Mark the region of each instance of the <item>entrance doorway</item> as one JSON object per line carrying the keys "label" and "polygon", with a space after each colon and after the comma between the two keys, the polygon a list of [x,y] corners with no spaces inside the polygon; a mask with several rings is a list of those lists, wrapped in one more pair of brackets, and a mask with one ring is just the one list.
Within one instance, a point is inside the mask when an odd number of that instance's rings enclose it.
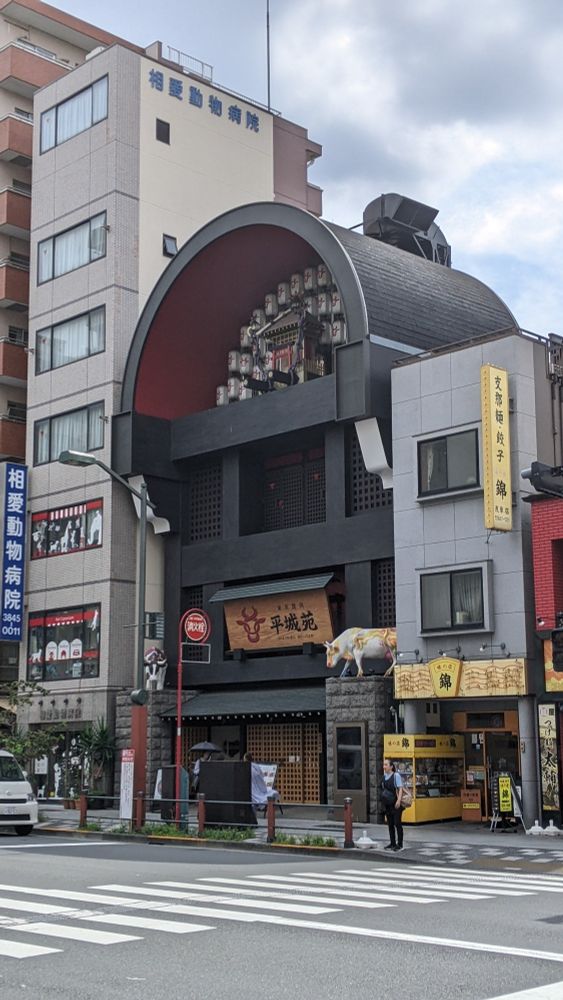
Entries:
{"label": "entrance doorway", "polygon": [[454,713],[454,731],[465,734],[466,787],[480,789],[483,818],[489,818],[492,814],[492,788],[493,776],[499,772],[510,773],[518,785],[520,773],[518,722],[517,712],[513,711],[491,713]]}

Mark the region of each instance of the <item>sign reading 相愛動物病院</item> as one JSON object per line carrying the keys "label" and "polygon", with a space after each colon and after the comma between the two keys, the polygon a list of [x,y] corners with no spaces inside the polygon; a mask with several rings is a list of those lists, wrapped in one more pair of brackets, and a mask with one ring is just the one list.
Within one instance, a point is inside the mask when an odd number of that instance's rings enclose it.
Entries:
{"label": "sign reading \u76f8\u611b\u52d5\u7269\u75c5\u9662", "polygon": [[334,638],[327,595],[323,589],[300,592],[260,596],[226,601],[224,607],[230,648],[251,650],[289,648],[307,643],[321,644]]}
{"label": "sign reading \u76f8\u611b\u52d5\u7269\u75c5\u9662", "polygon": [[481,371],[482,446],[483,460],[484,516],[485,528],[510,532],[512,528],[512,500],[511,477],[508,379],[507,370],[491,365],[482,365]]}

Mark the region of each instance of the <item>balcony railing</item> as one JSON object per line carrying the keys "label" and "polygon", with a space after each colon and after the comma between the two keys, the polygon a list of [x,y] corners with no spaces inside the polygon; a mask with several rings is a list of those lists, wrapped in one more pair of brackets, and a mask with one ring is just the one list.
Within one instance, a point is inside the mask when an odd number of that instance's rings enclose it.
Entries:
{"label": "balcony railing", "polygon": [[18,420],[14,420],[6,413],[0,415],[0,459],[13,458],[23,459],[25,454],[26,423]]}
{"label": "balcony railing", "polygon": [[9,91],[27,97],[31,99],[37,90],[51,83],[70,72],[72,67],[36,48],[20,42],[12,42],[0,49],[0,86]]}
{"label": "balcony railing", "polygon": [[12,188],[0,189],[0,233],[20,239],[29,239],[31,219],[31,199],[30,194],[17,191]]}
{"label": "balcony railing", "polygon": [[[14,380],[21,382],[22,387],[25,386],[27,379],[27,354],[24,346],[13,343],[7,339],[0,339],[0,383],[5,379],[10,379],[10,384],[14,384]],[[14,420],[16,415],[13,411],[10,415]]]}
{"label": "balcony railing", "polygon": [[0,259],[0,308],[20,307],[27,309],[29,301],[29,264],[25,265],[23,257],[21,261],[17,261],[12,257]]}
{"label": "balcony railing", "polygon": [[19,164],[26,166],[31,164],[33,137],[33,125],[31,121],[23,119],[18,115],[8,115],[0,119],[0,160],[15,161]]}

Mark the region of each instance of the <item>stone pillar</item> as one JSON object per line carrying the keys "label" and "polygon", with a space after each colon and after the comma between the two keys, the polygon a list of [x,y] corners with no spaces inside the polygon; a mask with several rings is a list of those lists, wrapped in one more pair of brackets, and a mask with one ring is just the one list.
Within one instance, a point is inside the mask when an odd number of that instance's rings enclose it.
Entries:
{"label": "stone pillar", "polygon": [[389,709],[392,701],[392,680],[380,675],[360,678],[329,678],[326,682],[327,772],[327,797],[330,804],[333,800],[334,776],[335,766],[333,728],[334,723],[351,722],[367,722],[369,797],[369,822],[382,822],[383,818],[380,808],[379,790],[383,761],[383,735],[393,731]]}
{"label": "stone pillar", "polygon": [[[171,763],[172,739],[172,723],[160,717],[162,712],[172,706],[175,714],[175,694],[172,688],[161,691],[149,691],[147,737],[147,782],[146,795],[150,804],[154,791],[157,771],[164,765]],[[129,688],[116,696],[116,723],[115,727],[117,752],[115,766],[115,795],[119,795],[120,785],[121,750],[131,746],[131,705]]]}
{"label": "stone pillar", "polygon": [[408,734],[426,733],[426,703],[422,700],[404,701],[404,716],[403,720],[405,733]]}
{"label": "stone pillar", "polygon": [[538,743],[536,723],[537,712],[535,698],[531,696],[518,698],[518,712],[521,768],[523,812],[524,824],[528,827],[532,826],[535,820],[541,818],[539,795],[538,768]]}

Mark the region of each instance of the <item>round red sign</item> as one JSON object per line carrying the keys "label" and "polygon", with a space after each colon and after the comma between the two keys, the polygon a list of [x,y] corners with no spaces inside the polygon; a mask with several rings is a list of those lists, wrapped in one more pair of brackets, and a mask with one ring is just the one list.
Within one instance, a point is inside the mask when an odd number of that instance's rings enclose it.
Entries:
{"label": "round red sign", "polygon": [[184,630],[187,638],[190,642],[199,643],[203,643],[209,638],[211,631],[211,623],[208,615],[203,611],[199,609],[191,609],[184,614]]}

